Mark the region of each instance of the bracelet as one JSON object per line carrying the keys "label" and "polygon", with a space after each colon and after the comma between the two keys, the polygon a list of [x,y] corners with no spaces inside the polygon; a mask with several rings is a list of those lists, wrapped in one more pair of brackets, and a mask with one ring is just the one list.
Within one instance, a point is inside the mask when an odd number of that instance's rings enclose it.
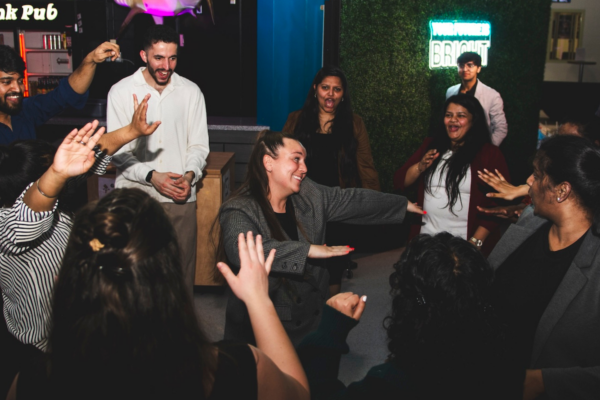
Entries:
{"label": "bracelet", "polygon": [[39,193],[43,196],[50,199],[53,199],[58,197],[60,193],[54,196],[51,196],[46,194],[41,190],[39,186],[39,182],[41,178],[39,178],[36,182],[36,186]]}
{"label": "bracelet", "polygon": [[474,237],[472,237],[468,240],[471,242],[478,248],[481,248],[483,244],[483,241]]}

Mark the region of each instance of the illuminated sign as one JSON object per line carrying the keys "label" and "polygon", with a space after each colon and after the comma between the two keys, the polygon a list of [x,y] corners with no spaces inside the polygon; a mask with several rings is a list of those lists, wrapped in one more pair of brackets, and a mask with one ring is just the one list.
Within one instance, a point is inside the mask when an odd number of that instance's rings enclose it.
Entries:
{"label": "illuminated sign", "polygon": [[456,67],[456,60],[463,52],[476,52],[482,57],[482,66],[487,66],[488,58],[488,50],[491,45],[491,26],[489,22],[462,22],[440,21],[430,21],[430,29],[431,35],[429,49],[429,65],[430,69],[449,67]]}
{"label": "illuminated sign", "polygon": [[6,3],[4,8],[0,7],[0,20],[19,20],[23,21],[36,20],[55,20],[58,15],[58,10],[54,7],[54,3],[50,3],[44,8],[39,8],[28,5],[22,5],[21,8],[17,7],[13,7],[11,3]]}

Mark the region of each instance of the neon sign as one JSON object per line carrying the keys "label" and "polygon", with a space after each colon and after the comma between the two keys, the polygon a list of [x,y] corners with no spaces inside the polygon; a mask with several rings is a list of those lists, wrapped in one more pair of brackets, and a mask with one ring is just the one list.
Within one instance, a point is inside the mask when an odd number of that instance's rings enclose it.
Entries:
{"label": "neon sign", "polygon": [[58,10],[54,7],[54,3],[50,3],[44,8],[35,8],[30,5],[22,5],[22,12],[19,14],[19,7],[13,7],[10,3],[6,3],[4,8],[0,7],[0,20],[19,20],[29,21],[30,19],[39,20],[54,20],[58,15]]}
{"label": "neon sign", "polygon": [[487,66],[488,58],[488,50],[491,45],[491,26],[489,22],[463,22],[441,21],[430,21],[430,29],[431,35],[429,49],[429,65],[430,69],[450,67],[456,67],[456,60],[463,52],[476,52],[482,57],[482,66]]}

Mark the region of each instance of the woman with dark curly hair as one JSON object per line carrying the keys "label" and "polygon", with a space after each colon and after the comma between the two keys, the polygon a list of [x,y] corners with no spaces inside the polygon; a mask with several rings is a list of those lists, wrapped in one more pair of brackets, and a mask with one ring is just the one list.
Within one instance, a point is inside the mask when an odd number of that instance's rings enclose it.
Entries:
{"label": "woman with dark curly hair", "polygon": [[[282,131],[292,134],[305,147],[307,154],[308,177],[317,183],[325,186],[346,188],[357,187],[380,191],[378,174],[374,166],[367,130],[361,117],[353,113],[350,95],[345,74],[339,67],[325,66],[315,75],[302,109],[290,113]],[[353,244],[348,239],[355,241],[357,236],[365,234],[344,223],[328,223],[326,241],[330,245]],[[332,295],[339,293],[343,269],[349,266],[349,256],[332,259],[327,262],[330,273],[330,287]]]}
{"label": "woman with dark curly hair", "polygon": [[446,233],[441,233],[434,236],[419,235],[410,242],[390,278],[392,301],[392,313],[384,322],[388,336],[389,358],[385,363],[372,368],[364,379],[345,387],[336,377],[340,356],[349,350],[345,340],[349,330],[358,323],[366,302],[351,293],[343,293],[327,301],[320,328],[304,340],[298,350],[310,383],[312,393],[319,398],[430,399],[450,398],[471,399],[503,399],[521,396],[521,388],[517,379],[511,379],[502,359],[503,347],[503,329],[489,303],[493,277],[493,271],[481,253],[464,240]]}

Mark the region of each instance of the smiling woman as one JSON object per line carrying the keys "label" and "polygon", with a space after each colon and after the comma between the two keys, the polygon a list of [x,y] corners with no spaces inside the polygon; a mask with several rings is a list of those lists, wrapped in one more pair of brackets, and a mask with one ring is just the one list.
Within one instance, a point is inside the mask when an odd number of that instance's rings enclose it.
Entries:
{"label": "smiling woman", "polygon": [[422,204],[429,213],[411,227],[411,237],[421,233],[433,234],[445,231],[469,240],[480,249],[490,232],[498,224],[492,219],[478,213],[477,206],[485,207],[493,201],[484,194],[492,189],[483,182],[472,177],[479,168],[496,169],[506,176],[508,172],[504,157],[498,148],[491,143],[484,112],[479,102],[475,97],[464,94],[460,94],[450,97],[445,103],[443,118],[438,129],[432,138],[427,138],[417,152],[394,175],[394,185],[396,189],[403,189],[417,183],[419,196],[418,203]]}
{"label": "smiling woman", "polygon": [[[352,111],[350,96],[345,75],[338,67],[326,66],[317,72],[307,95],[303,108],[290,114],[283,130],[291,134],[305,146],[307,154],[308,177],[320,184],[331,187],[339,186],[343,188],[360,187],[380,191],[378,174],[374,166],[367,130],[361,118]],[[331,244],[342,244],[350,238],[354,244],[365,232],[357,232],[345,224],[335,223],[329,225],[327,242]],[[331,294],[340,293],[342,274],[349,265],[349,256],[327,261],[330,274]]]}
{"label": "smiling woman", "polygon": [[[329,296],[329,275],[322,260],[345,255],[354,250],[347,246],[327,246],[325,242],[326,224],[330,221],[341,221],[358,224],[402,223],[406,211],[421,213],[420,209],[403,197],[369,190],[332,188],[320,185],[307,178],[306,152],[301,143],[283,132],[261,131],[250,158],[246,179],[240,188],[221,208],[219,218],[222,234],[221,243],[232,266],[238,269],[240,264],[237,251],[239,233],[251,231],[256,235],[262,235],[265,254],[276,248],[275,258],[269,279],[269,293],[285,329],[294,344],[298,344],[303,337],[317,327],[324,302]],[[244,304],[232,295],[228,300],[225,330],[225,339],[254,342],[248,315]]]}

